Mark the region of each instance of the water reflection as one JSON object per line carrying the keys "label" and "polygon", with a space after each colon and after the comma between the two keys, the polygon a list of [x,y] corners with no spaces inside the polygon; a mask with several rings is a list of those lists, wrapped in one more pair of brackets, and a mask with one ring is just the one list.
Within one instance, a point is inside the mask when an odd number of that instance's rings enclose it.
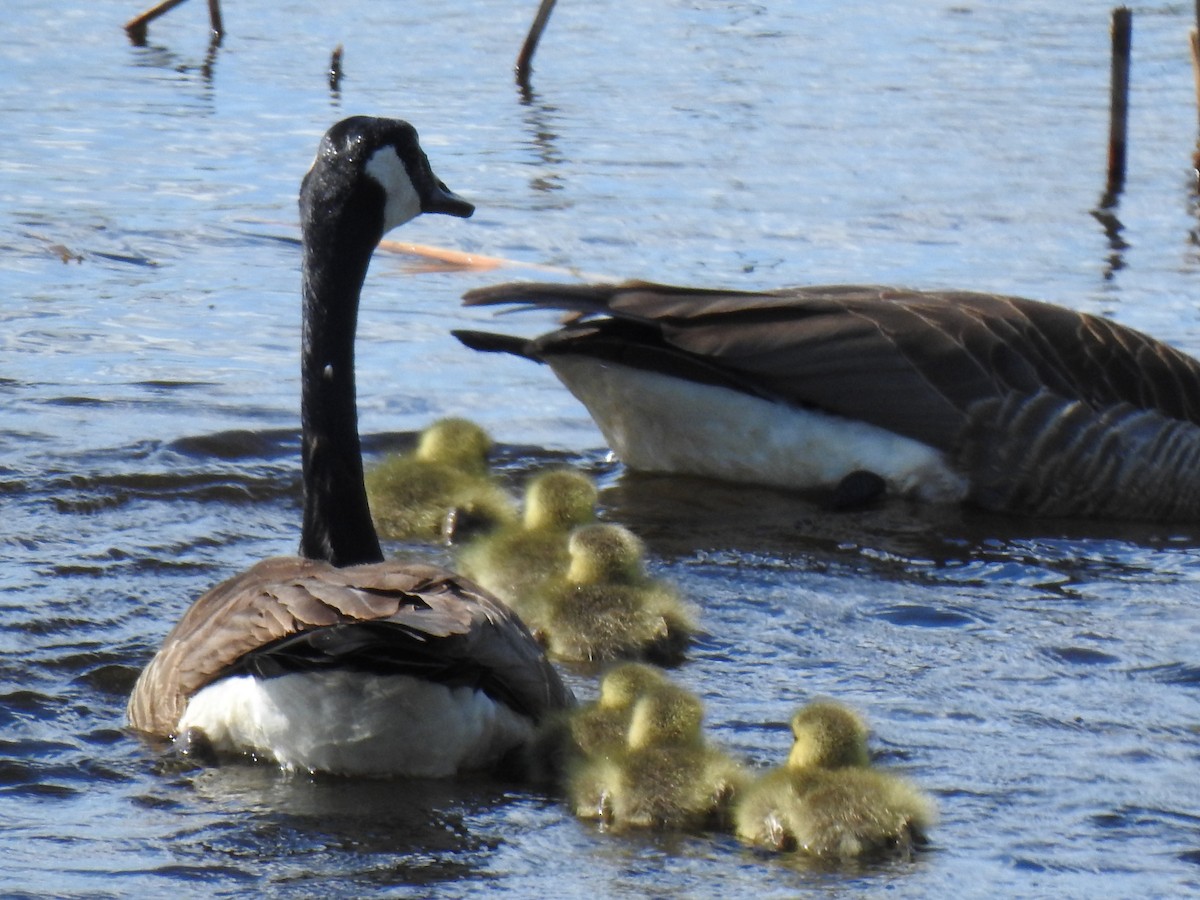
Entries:
{"label": "water reflection", "polygon": [[826,496],[745,485],[729,485],[696,478],[642,474],[613,469],[603,476],[601,502],[606,515],[638,531],[654,554],[666,559],[691,558],[737,565],[798,566],[809,570],[854,571],[909,580],[1036,587],[1067,594],[1076,586],[1116,578],[1127,582],[1152,578],[1172,558],[1183,557],[1200,542],[1200,533],[1194,528],[1122,522],[1059,520],[1032,521],[955,506],[928,505],[893,498],[863,510],[831,511]]}
{"label": "water reflection", "polygon": [[542,101],[539,94],[526,82],[518,82],[520,104],[524,107],[523,118],[530,135],[529,145],[533,150],[539,172],[530,181],[530,188],[537,193],[548,193],[563,190],[563,178],[561,171],[565,163],[564,157],[556,145],[558,134],[550,124],[558,112],[557,108]]}
{"label": "water reflection", "polygon": [[[170,840],[178,863],[224,864],[236,870],[254,861],[250,871],[270,871],[290,884],[327,881],[333,864],[343,879],[377,885],[402,884],[410,887],[480,877],[477,869],[482,853],[495,853],[502,844],[493,821],[504,819],[516,804],[546,804],[548,800],[512,791],[511,786],[494,780],[348,780],[284,774],[268,766],[230,765],[184,773],[139,801],[144,805],[181,804],[192,808],[191,824]],[[193,828],[197,814],[209,822],[200,830]]]}
{"label": "water reflection", "polygon": [[1101,223],[1108,245],[1110,252],[1105,261],[1103,268],[1103,276],[1105,281],[1112,281],[1118,271],[1125,268],[1124,252],[1129,249],[1129,245],[1121,236],[1124,226],[1115,213],[1116,203],[1114,200],[1106,205],[1104,200],[1100,207],[1092,211],[1093,217]]}

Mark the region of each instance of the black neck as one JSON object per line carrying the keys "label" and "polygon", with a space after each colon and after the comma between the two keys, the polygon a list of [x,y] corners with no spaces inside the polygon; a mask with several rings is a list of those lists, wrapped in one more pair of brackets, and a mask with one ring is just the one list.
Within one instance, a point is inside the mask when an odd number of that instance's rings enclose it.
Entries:
{"label": "black neck", "polygon": [[365,488],[357,419],[354,359],[354,346],[359,298],[372,253],[381,236],[380,214],[350,202],[341,214],[330,214],[328,206],[318,203],[301,206],[302,224],[304,231],[302,385],[303,476],[305,489],[301,556],[342,566],[381,561],[383,557],[370,514]]}

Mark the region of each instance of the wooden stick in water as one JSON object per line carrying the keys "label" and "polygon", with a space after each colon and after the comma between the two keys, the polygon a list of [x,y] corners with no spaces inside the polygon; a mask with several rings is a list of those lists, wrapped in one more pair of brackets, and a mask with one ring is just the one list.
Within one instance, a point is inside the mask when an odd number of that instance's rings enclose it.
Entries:
{"label": "wooden stick in water", "polygon": [[379,250],[420,257],[436,264],[430,268],[444,268],[474,271],[486,271],[499,268],[515,267],[568,276],[590,281],[612,281],[611,277],[580,272],[571,268],[554,266],[474,253],[469,253],[448,248],[384,239],[379,243]]}
{"label": "wooden stick in water", "polygon": [[124,27],[131,40],[136,44],[144,43],[149,23],[184,2],[184,0],[162,0],[164,1],[129,20]]}
{"label": "wooden stick in water", "polygon": [[[167,12],[184,2],[184,0],[162,0],[162,2],[129,20],[123,27],[133,43],[138,44],[144,43],[150,23]],[[208,0],[208,6],[212,36],[217,43],[224,34],[223,22],[221,13],[219,0]]]}
{"label": "wooden stick in water", "polygon": [[516,62],[516,77],[519,84],[527,87],[531,68],[531,62],[556,0],[541,0],[540,4],[529,32]]}
{"label": "wooden stick in water", "polygon": [[1102,208],[1109,208],[1115,205],[1124,184],[1126,167],[1128,107],[1129,95],[1132,16],[1129,7],[1119,7],[1112,12],[1112,63],[1107,182],[1105,192],[1100,204]]}
{"label": "wooden stick in water", "polygon": [[342,62],[344,50],[343,45],[339,43],[332,52],[328,75],[328,81],[330,89],[337,93],[340,89],[340,85],[343,75]]}
{"label": "wooden stick in water", "polygon": [[[1189,30],[1189,41],[1194,81],[1194,88],[1198,113],[1200,113],[1200,0],[1196,0],[1195,7],[1196,26]],[[1196,150],[1193,157],[1193,167],[1200,170],[1200,139],[1198,139]]]}
{"label": "wooden stick in water", "polygon": [[384,239],[380,243],[378,247],[386,252],[392,252],[421,257],[450,268],[485,271],[510,264],[510,261],[501,258],[469,253],[452,249]]}
{"label": "wooden stick in water", "polygon": [[1194,88],[1196,97],[1198,112],[1200,112],[1200,30],[1193,28],[1189,32],[1189,39],[1194,80]]}
{"label": "wooden stick in water", "polygon": [[210,23],[213,36],[218,39],[224,35],[224,30],[219,0],[208,0],[208,6],[210,18]]}

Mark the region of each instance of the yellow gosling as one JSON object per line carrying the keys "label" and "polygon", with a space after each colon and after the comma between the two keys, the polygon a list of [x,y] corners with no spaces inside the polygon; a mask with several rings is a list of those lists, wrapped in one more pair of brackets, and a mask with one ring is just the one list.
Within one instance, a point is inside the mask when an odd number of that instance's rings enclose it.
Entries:
{"label": "yellow gosling", "polygon": [[813,766],[836,768],[847,766],[867,766],[869,762],[867,743],[868,729],[859,715],[848,708],[831,701],[814,701],[796,712],[791,721],[794,742],[787,765],[795,770]]}
{"label": "yellow gosling", "polygon": [[599,697],[594,701],[569,712],[569,731],[575,751],[584,755],[599,755],[624,746],[634,704],[643,696],[669,684],[664,674],[657,668],[643,663],[627,662],[615,666],[606,673],[601,681]]}
{"label": "yellow gosling", "polygon": [[367,472],[365,479],[373,519],[381,536],[392,540],[450,538],[467,524],[488,527],[512,521],[516,516],[511,497],[488,475],[487,456],[492,441],[481,427],[465,419],[450,418],[437,421],[423,431],[413,452],[389,457]]}
{"label": "yellow gosling", "polygon": [[625,747],[606,755],[594,757],[577,766],[568,784],[573,806],[580,817],[602,820],[615,829],[644,828],[671,829],[695,829],[721,826],[728,818],[730,804],[745,783],[741,768],[724,753],[706,745],[702,731],[703,706],[697,698],[681,688],[668,684],[653,689],[634,704]]}
{"label": "yellow gosling", "polygon": [[596,524],[575,528],[568,542],[570,562],[565,576],[547,580],[540,589],[513,602],[514,608],[555,657],[576,661],[600,661],[620,659],[644,659],[671,665],[680,661],[696,627],[690,612],[671,586],[648,577],[643,570],[643,548],[639,539],[623,527],[611,524]]}
{"label": "yellow gosling", "polygon": [[557,469],[536,475],[526,487],[523,519],[480,536],[465,546],[459,555],[461,571],[510,604],[549,578],[564,576],[570,561],[567,540],[571,528],[594,521],[598,493],[595,483],[585,474],[569,469]]}
{"label": "yellow gosling", "polygon": [[738,838],[749,845],[777,851],[796,851],[818,859],[834,861],[876,856],[910,856],[915,846],[923,844],[936,815],[932,800],[906,780],[868,765],[865,742],[866,728],[855,714],[833,703],[823,702],[805,707],[792,719],[796,742],[786,764],[763,775],[747,787],[734,808],[734,825]]}

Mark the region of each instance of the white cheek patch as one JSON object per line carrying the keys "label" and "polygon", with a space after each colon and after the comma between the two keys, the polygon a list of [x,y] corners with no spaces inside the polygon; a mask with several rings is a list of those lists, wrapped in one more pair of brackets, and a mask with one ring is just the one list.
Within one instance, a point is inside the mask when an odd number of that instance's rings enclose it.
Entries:
{"label": "white cheek patch", "polygon": [[384,188],[386,199],[384,218],[384,233],[411,220],[422,212],[420,199],[404,164],[399,157],[394,147],[385,146],[374,153],[365,165],[365,172]]}

